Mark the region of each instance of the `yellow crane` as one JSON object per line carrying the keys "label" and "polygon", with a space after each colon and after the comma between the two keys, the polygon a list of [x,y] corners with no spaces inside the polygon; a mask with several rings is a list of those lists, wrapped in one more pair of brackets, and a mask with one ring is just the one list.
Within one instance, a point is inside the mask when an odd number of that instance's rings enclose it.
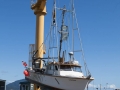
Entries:
{"label": "yellow crane", "polygon": [[[46,0],[37,0],[36,2],[31,5],[31,9],[33,10],[35,15],[36,15],[36,35],[35,48],[36,52],[38,49],[38,51],[35,57],[38,58],[43,58],[44,51],[43,48],[44,43],[43,45],[44,37],[44,16],[45,16],[47,12],[46,11]],[[39,88],[35,83],[34,85],[34,90],[40,90],[40,86]],[[40,68],[44,67],[43,66],[43,62],[41,60],[40,62]]]}

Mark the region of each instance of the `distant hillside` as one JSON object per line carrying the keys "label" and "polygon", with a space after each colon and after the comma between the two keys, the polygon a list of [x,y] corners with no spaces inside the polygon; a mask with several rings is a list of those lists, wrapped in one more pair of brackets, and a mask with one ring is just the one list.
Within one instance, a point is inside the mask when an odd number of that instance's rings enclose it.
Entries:
{"label": "distant hillside", "polygon": [[22,82],[27,81],[24,79],[20,79],[22,80],[18,80],[14,82],[10,83],[6,85],[6,90],[12,90],[10,89],[15,90],[19,90],[19,83]]}

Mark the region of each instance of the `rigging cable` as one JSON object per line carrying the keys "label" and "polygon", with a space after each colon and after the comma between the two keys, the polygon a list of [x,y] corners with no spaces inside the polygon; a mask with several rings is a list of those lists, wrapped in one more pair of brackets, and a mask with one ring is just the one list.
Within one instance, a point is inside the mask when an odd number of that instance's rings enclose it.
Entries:
{"label": "rigging cable", "polygon": [[[73,4],[73,8],[74,12],[73,10],[75,17],[76,23],[78,30],[78,34],[80,42],[81,49],[82,51],[82,55],[85,67],[86,72],[86,76],[91,75],[91,74],[87,66],[84,56],[82,45],[82,41],[80,35],[80,31],[78,27],[78,23],[76,22],[78,22],[76,16],[74,5],[74,2]],[[87,71],[88,71],[88,72],[87,73]]]}

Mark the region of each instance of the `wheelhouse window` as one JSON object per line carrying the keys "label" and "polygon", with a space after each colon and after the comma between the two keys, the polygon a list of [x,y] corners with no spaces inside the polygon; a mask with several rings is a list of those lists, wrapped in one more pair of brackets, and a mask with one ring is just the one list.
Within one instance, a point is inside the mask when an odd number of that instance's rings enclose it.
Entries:
{"label": "wheelhouse window", "polygon": [[49,70],[57,70],[58,71],[59,66],[57,65],[48,65],[47,68]]}
{"label": "wheelhouse window", "polygon": [[66,71],[71,71],[82,72],[81,69],[81,67],[79,66],[67,65],[60,65],[60,69]]}
{"label": "wheelhouse window", "polygon": [[71,66],[69,65],[60,65],[60,69],[66,71],[72,71]]}
{"label": "wheelhouse window", "polygon": [[72,70],[78,72],[82,72],[81,69],[81,67],[79,66],[72,66]]}

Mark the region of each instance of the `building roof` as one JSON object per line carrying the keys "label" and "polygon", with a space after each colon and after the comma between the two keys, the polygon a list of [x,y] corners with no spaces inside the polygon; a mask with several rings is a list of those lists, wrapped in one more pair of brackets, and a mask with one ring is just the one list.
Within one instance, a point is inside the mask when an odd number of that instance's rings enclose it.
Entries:
{"label": "building roof", "polygon": [[4,80],[0,79],[0,81],[6,82],[5,81],[7,80]]}

